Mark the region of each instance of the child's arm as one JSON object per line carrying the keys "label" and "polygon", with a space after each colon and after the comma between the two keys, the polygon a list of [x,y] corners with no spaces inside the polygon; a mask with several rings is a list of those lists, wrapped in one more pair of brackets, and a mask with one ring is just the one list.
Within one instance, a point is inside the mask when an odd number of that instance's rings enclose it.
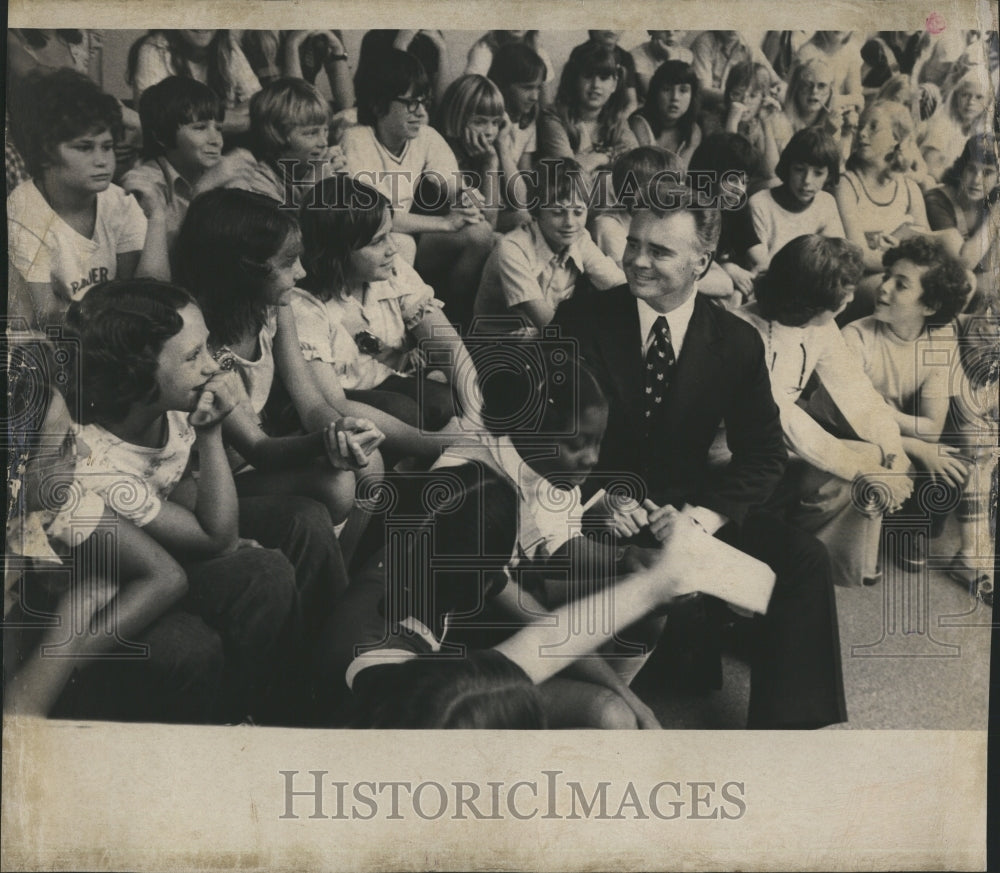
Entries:
{"label": "child's arm", "polygon": [[484,219],[480,209],[474,207],[458,208],[452,207],[447,215],[440,216],[417,215],[412,213],[399,211],[394,214],[393,221],[393,231],[409,234],[416,234],[432,232],[444,232],[449,233],[459,231],[468,224],[474,224]]}
{"label": "child's arm", "polygon": [[660,726],[654,715],[602,657],[585,657],[614,638],[614,634],[593,630],[584,622],[582,632],[569,634],[568,628],[577,625],[580,614],[587,615],[586,610],[607,610],[609,596],[614,593],[615,634],[671,599],[667,595],[660,601],[654,598],[654,584],[667,594],[671,584],[662,576],[644,574],[649,577],[645,583],[626,586],[624,582],[582,600],[573,600],[551,613],[513,580],[494,598],[497,605],[528,626],[494,647],[524,669],[533,682],[540,683],[565,670],[586,681],[612,690],[624,700],[635,714],[640,727],[654,730]]}
{"label": "child's arm", "polygon": [[348,416],[370,420],[385,437],[386,448],[404,457],[415,456],[432,461],[436,459],[444,447],[455,442],[454,437],[425,433],[374,407],[347,398],[332,365],[318,360],[307,362],[302,354],[291,307],[279,307],[274,352],[277,371],[290,395],[297,413],[307,429],[322,430],[333,420]]}
{"label": "child's arm", "polygon": [[[523,610],[529,601],[541,611],[541,616],[535,614],[531,624],[494,647],[520,666],[537,685],[564,669],[566,665],[593,652],[621,631],[650,613],[668,605],[674,597],[680,578],[671,558],[671,548],[667,546],[659,552],[656,563],[647,570],[639,570],[605,591],[593,594],[581,600],[572,601],[550,612],[544,610],[516,585],[510,584],[498,595],[497,600],[515,604],[520,595]],[[613,615],[615,628],[608,630],[576,621],[579,615],[608,613]],[[608,610],[608,597],[613,597],[614,609]],[[515,589],[505,599],[504,594],[511,588]],[[591,662],[607,663],[598,659],[587,659]],[[551,650],[547,657],[545,649]]]}
{"label": "child's arm", "polygon": [[[72,551],[74,566],[69,589],[56,608],[59,624],[43,636],[38,646],[5,689],[4,708],[8,713],[19,715],[46,715],[57,701],[75,668],[86,665],[86,658],[99,656],[120,643],[128,643],[180,599],[188,588],[183,569],[152,539],[127,521],[106,510],[99,524],[97,533]],[[94,552],[102,547],[105,534],[111,534],[118,561],[116,578],[93,577],[93,568],[106,564]],[[114,634],[105,633],[96,624],[101,613],[109,609],[113,600]],[[64,643],[67,630],[77,628],[82,616],[86,618],[87,628]],[[58,656],[45,652],[45,647],[59,645]]]}
{"label": "child's arm", "polygon": [[135,277],[160,279],[168,282],[171,278],[167,242],[167,218],[165,197],[161,188],[140,176],[128,177],[127,191],[134,195],[146,218],[146,232],[143,247],[140,251],[125,252],[117,254],[117,277],[127,279]]}
{"label": "child's arm", "polygon": [[767,178],[773,178],[775,169],[780,157],[780,152],[777,142],[775,127],[778,117],[781,113],[781,107],[774,98],[768,96],[764,98],[760,115],[761,124],[764,136],[764,146],[762,158]]}
{"label": "child's arm", "polygon": [[51,283],[27,281],[16,267],[11,265],[9,270],[8,289],[8,316],[12,319],[24,319],[29,329],[44,331],[49,326],[55,326],[63,324],[69,301],[59,297],[54,292]]}
{"label": "child's arm", "polygon": [[165,501],[160,512],[144,529],[170,552],[192,559],[212,557],[232,551],[238,544],[238,506],[236,490],[222,438],[222,422],[235,406],[239,396],[238,377],[232,371],[215,374],[207,383],[190,420],[196,431],[195,449],[198,453],[200,473],[193,507],[188,508],[172,500]]}
{"label": "child's arm", "polygon": [[241,401],[224,421],[222,431],[225,442],[232,445],[254,468],[262,472],[271,472],[304,467],[325,457],[327,442],[323,431],[316,431],[302,436],[270,437],[260,427],[248,406]]}

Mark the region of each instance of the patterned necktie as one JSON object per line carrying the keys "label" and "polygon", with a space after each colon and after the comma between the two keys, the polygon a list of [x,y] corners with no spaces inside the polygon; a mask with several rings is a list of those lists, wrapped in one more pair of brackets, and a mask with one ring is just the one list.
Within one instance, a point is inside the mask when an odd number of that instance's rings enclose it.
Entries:
{"label": "patterned necktie", "polygon": [[664,399],[676,361],[668,325],[665,316],[658,316],[653,324],[651,340],[645,359],[645,415],[647,422],[663,409]]}

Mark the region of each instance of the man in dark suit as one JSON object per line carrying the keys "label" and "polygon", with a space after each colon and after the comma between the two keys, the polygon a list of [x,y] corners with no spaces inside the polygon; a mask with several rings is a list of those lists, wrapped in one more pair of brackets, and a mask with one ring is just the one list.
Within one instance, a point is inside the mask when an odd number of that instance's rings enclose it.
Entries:
{"label": "man in dark suit", "polygon": [[[772,567],[778,577],[767,614],[754,620],[751,660],[752,675],[748,727],[761,729],[818,727],[846,720],[834,597],[828,557],[819,541],[761,510],[783,474],[787,459],[778,410],[772,397],[762,341],[752,327],[696,294],[697,280],[708,270],[719,233],[719,212],[693,206],[686,190],[653,197],[655,205],[635,211],[622,264],[629,285],[572,299],[560,306],[554,323],[579,342],[580,355],[600,378],[610,401],[609,421],[597,468],[604,474],[620,472],[640,477],[656,510],[626,518],[626,526],[646,523],[662,538],[670,528],[663,517],[668,514],[687,524],[696,524]],[[710,463],[710,449],[722,423],[732,458],[724,465]]]}

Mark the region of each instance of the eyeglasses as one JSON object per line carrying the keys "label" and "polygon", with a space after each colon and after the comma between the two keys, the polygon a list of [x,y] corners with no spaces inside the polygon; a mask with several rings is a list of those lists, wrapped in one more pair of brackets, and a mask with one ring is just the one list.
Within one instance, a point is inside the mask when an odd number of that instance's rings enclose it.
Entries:
{"label": "eyeglasses", "polygon": [[406,97],[394,97],[390,99],[401,104],[412,114],[417,114],[421,108],[427,110],[430,104],[430,97],[424,97],[412,98]]}

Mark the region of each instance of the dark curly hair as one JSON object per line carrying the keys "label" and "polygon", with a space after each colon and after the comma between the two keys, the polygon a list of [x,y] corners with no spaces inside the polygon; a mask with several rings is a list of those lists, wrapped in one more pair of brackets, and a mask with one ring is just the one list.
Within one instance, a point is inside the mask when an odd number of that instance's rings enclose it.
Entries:
{"label": "dark curly hair", "polygon": [[108,130],[117,143],[123,136],[122,112],[117,100],[105,92],[92,80],[82,73],[68,68],[61,68],[50,72],[33,71],[18,87],[17,104],[20,108],[18,112],[19,145],[23,150],[23,156],[27,167],[32,176],[40,178],[44,170],[58,163],[57,146],[85,135]]}
{"label": "dark curly hair", "polygon": [[295,213],[282,209],[278,202],[263,195],[240,189],[214,189],[201,194],[192,201],[176,239],[174,257],[174,278],[197,299],[215,345],[229,345],[258,332],[266,321],[268,304],[262,289],[270,271],[267,261],[279,252],[290,234],[300,234]]}
{"label": "dark curly hair", "polygon": [[821,313],[837,311],[863,275],[862,249],[847,240],[814,234],[799,236],[787,243],[772,258],[768,271],[758,279],[755,289],[759,312],[765,319],[794,327],[802,326]]}
{"label": "dark curly hair", "polygon": [[906,260],[918,266],[926,268],[921,277],[922,294],[919,301],[934,310],[934,314],[927,317],[926,323],[931,326],[947,324],[963,309],[971,287],[967,273],[959,261],[947,251],[939,241],[920,236],[915,236],[902,242],[882,255],[883,266],[887,268],[902,260]]}
{"label": "dark curly hair", "polygon": [[133,403],[154,401],[158,395],[157,377],[159,357],[166,342],[181,331],[184,324],[179,311],[187,305],[198,305],[187,291],[175,285],[152,279],[132,279],[103,282],[91,288],[85,297],[71,304],[66,315],[66,328],[80,343],[80,424],[113,422],[121,420],[128,412]]}

